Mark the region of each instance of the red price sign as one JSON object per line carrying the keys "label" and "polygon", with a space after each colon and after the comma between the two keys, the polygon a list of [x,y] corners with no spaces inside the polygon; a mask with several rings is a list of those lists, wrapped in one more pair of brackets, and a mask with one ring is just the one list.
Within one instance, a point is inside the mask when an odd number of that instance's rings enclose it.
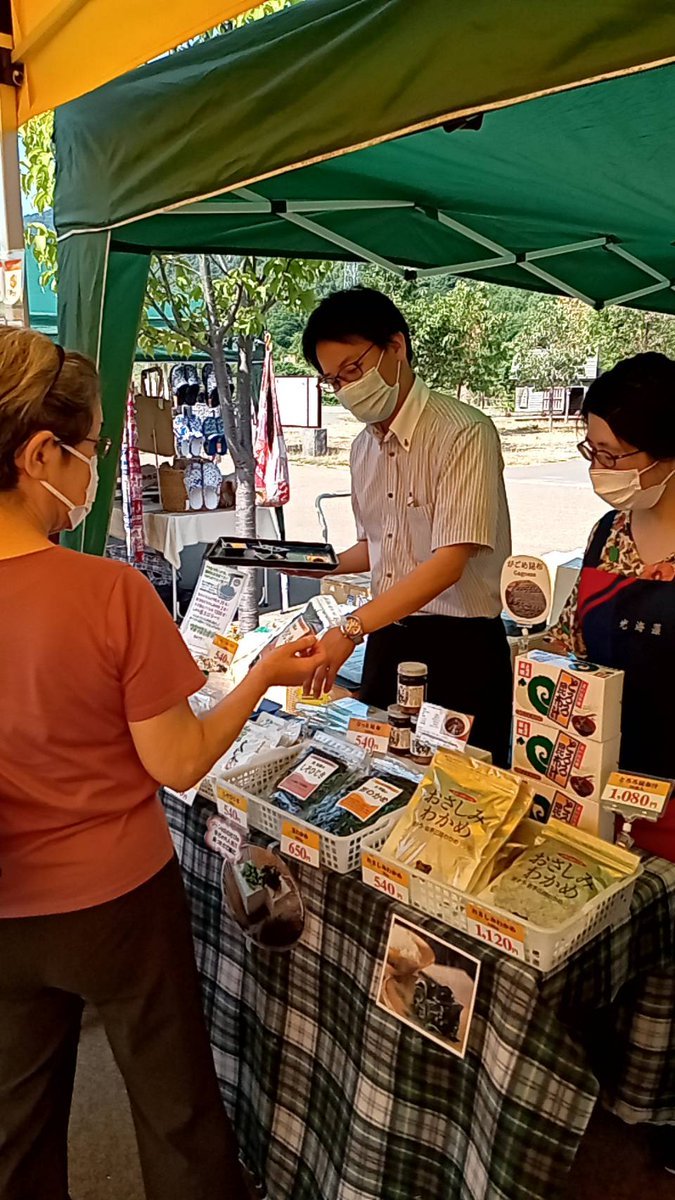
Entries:
{"label": "red price sign", "polygon": [[409,904],[410,890],[410,880],[408,872],[385,860],[375,852],[363,850],[362,855],[362,878],[365,883],[391,898]]}
{"label": "red price sign", "polygon": [[385,754],[388,750],[390,731],[391,726],[387,723],[371,721],[353,718],[349,723],[347,734],[347,740],[373,753]]}
{"label": "red price sign", "polygon": [[668,803],[673,786],[670,781],[632,775],[622,772],[613,772],[609,777],[601,798],[603,802],[610,807],[629,812],[631,816],[643,816],[654,820],[662,815]]}
{"label": "red price sign", "polygon": [[481,906],[470,904],[467,908],[467,931],[484,942],[503,952],[525,961],[525,928],[517,922],[502,917],[485,909]]}
{"label": "red price sign", "polygon": [[320,867],[320,835],[311,830],[290,821],[284,821],[282,827],[281,852],[304,864],[314,867]]}

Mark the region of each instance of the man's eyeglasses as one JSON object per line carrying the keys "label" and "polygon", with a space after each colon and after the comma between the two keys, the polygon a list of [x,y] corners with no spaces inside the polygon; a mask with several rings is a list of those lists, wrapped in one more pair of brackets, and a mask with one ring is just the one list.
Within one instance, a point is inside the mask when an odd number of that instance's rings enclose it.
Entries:
{"label": "man's eyeglasses", "polygon": [[610,452],[598,449],[587,439],[578,444],[577,448],[582,457],[593,464],[605,469],[614,469],[617,463],[625,458],[632,457],[641,452],[637,450],[618,455],[615,455]]}
{"label": "man's eyeglasses", "polygon": [[331,393],[338,392],[342,386],[355,382],[364,375],[363,360],[371,350],[375,348],[374,343],[367,347],[355,361],[344,365],[337,375],[319,375],[319,385],[324,392]]}

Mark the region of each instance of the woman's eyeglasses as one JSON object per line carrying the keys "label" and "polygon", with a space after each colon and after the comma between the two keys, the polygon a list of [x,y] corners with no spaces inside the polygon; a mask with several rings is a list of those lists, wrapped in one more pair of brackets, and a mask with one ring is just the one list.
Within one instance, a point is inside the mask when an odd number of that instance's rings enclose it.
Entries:
{"label": "woman's eyeglasses", "polygon": [[319,375],[319,385],[322,391],[329,393],[338,392],[342,386],[355,382],[363,376],[364,370],[362,363],[367,354],[375,347],[374,343],[367,347],[359,357],[354,362],[345,364],[337,375]]}
{"label": "woman's eyeglasses", "polygon": [[[94,446],[95,450],[95,455],[100,459],[105,459],[109,454],[112,448],[113,442],[112,438],[106,436],[102,436],[98,438],[84,438],[80,440],[86,442]],[[65,443],[60,439],[56,439],[57,444],[62,445]]]}
{"label": "woman's eyeglasses", "polygon": [[587,439],[578,444],[577,448],[582,457],[594,465],[596,464],[602,468],[607,469],[614,469],[617,463],[626,458],[631,457],[641,452],[637,450],[618,455],[615,455],[610,452],[598,449]]}

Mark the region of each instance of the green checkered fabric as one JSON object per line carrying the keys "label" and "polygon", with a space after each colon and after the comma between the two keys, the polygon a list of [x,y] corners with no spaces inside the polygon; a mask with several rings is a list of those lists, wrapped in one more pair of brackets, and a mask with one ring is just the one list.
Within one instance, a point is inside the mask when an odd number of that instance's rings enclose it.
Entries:
{"label": "green checkered fabric", "polygon": [[[552,1200],[560,1191],[600,1091],[592,1057],[594,1016],[615,1014],[623,1049],[622,1071],[614,1073],[612,1099],[617,1111],[633,1120],[674,1121],[675,976],[672,970],[675,915],[675,865],[653,859],[637,887],[631,917],[620,929],[602,934],[554,974],[544,975],[365,887],[358,879],[298,866],[308,918],[302,941],[290,954],[267,952],[248,946],[221,903],[220,876],[223,860],[204,846],[205,823],[214,806],[199,797],[191,810],[168,796],[165,804],[187,888],[208,1025],[224,1098],[233,1117],[245,1161],[267,1185],[270,1200],[538,1200]],[[466,1058],[460,1061],[389,1016],[373,1003],[392,912],[398,911],[481,959],[481,974]]]}

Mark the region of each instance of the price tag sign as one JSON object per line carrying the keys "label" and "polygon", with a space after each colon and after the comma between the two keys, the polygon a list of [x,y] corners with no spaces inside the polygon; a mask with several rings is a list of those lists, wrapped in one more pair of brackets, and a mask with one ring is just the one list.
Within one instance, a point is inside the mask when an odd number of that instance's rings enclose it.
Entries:
{"label": "price tag sign", "polygon": [[467,931],[487,944],[523,961],[525,960],[525,928],[517,922],[504,917],[499,916],[480,906],[469,904],[467,908]]}
{"label": "price tag sign", "polygon": [[230,819],[219,816],[212,816],[207,823],[207,832],[205,836],[205,842],[208,847],[222,855],[226,860],[234,862],[238,860],[244,841],[244,832],[240,825],[236,825]]}
{"label": "price tag sign", "polygon": [[664,813],[672,792],[673,785],[671,781],[633,775],[622,772],[613,772],[609,777],[600,800],[610,808],[626,814],[633,818],[642,818],[655,821]]}
{"label": "price tag sign", "polygon": [[219,814],[228,818],[244,829],[248,829],[248,801],[244,798],[235,794],[219,783],[216,789],[216,801]]}
{"label": "price tag sign", "polygon": [[199,785],[197,786],[182,792],[178,792],[168,787],[164,789],[171,796],[181,801],[185,804],[190,807],[193,805],[194,801],[200,790]]}
{"label": "price tag sign", "polygon": [[373,753],[386,754],[388,750],[390,732],[391,726],[387,723],[364,720],[365,719],[351,718],[347,733],[347,740]]}
{"label": "price tag sign", "polygon": [[320,864],[320,835],[291,821],[284,821],[282,826],[281,847],[282,852],[295,860],[310,866],[319,868]]}
{"label": "price tag sign", "polygon": [[401,868],[382,859],[376,852],[362,850],[362,878],[365,883],[391,898],[409,904],[410,894],[410,878],[408,872]]}
{"label": "price tag sign", "polygon": [[503,607],[510,618],[521,628],[528,628],[546,621],[552,605],[552,592],[550,576],[547,565],[541,559],[517,554],[507,559],[504,565],[501,578],[501,595]]}

